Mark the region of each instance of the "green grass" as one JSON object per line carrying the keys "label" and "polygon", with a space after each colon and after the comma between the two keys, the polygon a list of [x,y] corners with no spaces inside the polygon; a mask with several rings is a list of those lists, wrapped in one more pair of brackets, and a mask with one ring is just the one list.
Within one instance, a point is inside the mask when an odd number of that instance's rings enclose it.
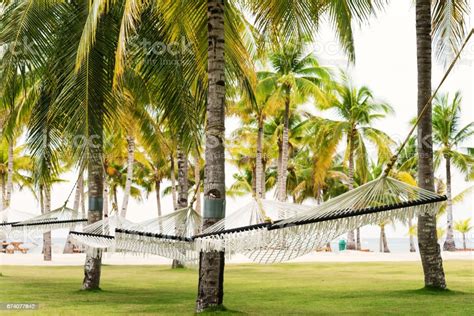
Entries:
{"label": "green grass", "polygon": [[[329,263],[262,265],[230,265],[226,267],[225,284],[225,311],[215,312],[221,314],[278,315],[285,314],[357,314],[374,315],[379,314],[474,315],[474,269],[472,261],[447,261],[445,267],[450,291],[431,291],[422,289],[422,271],[419,263]],[[197,285],[197,271],[189,269],[172,270],[164,266],[103,266],[102,290],[97,292],[79,291],[82,279],[82,267],[24,267],[2,266],[0,270],[0,302],[39,303],[41,308],[30,315],[115,315],[119,314],[192,315]]]}

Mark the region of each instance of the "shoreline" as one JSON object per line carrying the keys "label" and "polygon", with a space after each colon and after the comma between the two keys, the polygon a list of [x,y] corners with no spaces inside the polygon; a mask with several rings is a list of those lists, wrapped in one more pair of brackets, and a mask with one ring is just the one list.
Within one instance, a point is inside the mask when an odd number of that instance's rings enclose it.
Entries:
{"label": "shoreline", "polygon": [[[345,251],[343,252],[314,252],[286,262],[288,263],[331,262],[337,263],[364,262],[413,262],[420,261],[420,257],[419,253],[385,253],[373,252]],[[11,266],[83,266],[85,259],[85,254],[53,254],[53,260],[50,262],[44,262],[41,254],[18,254],[0,254],[0,265]],[[171,265],[172,260],[158,256],[151,255],[111,253],[109,254],[105,253],[102,260],[104,265]],[[474,251],[457,251],[455,252],[442,252],[443,260],[463,260],[474,261]],[[226,264],[247,264],[255,263],[242,255],[235,255],[231,259],[226,260]]]}

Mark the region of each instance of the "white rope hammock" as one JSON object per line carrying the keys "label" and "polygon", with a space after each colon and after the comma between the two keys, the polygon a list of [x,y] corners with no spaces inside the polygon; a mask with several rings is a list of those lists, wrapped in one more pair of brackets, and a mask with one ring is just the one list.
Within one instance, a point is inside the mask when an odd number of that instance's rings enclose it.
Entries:
{"label": "white rope hammock", "polygon": [[116,244],[116,251],[136,253],[154,254],[168,258],[183,261],[195,261],[198,257],[198,253],[194,250],[191,237],[199,232],[202,224],[201,216],[197,212],[190,208],[185,208],[163,216],[138,224],[133,225],[127,228],[117,229],[115,234]]}
{"label": "white rope hammock", "polygon": [[[272,263],[290,260],[306,254],[324,245],[346,232],[366,225],[377,224],[387,221],[405,221],[409,218],[426,213],[435,214],[446,197],[405,183],[389,177],[381,177],[315,207],[265,200],[253,201],[207,229],[202,234],[197,234],[201,221],[199,215],[190,209],[183,209],[162,217],[125,229],[116,229],[116,247],[123,251],[155,254],[183,261],[197,261],[200,252],[223,251],[228,257],[236,253],[241,253],[258,263]],[[274,221],[284,215],[288,218]]]}
{"label": "white rope hammock", "polygon": [[201,234],[193,237],[196,251],[224,251],[229,255],[233,253],[241,253],[258,263],[272,263],[290,260],[308,253],[324,245],[344,233],[359,227],[391,220],[399,220],[404,221],[409,218],[424,213],[433,214],[437,212],[442,201],[447,199],[435,193],[412,186],[389,177],[381,177],[324,203],[283,220],[272,223],[268,222],[244,227]]}
{"label": "white rope hammock", "polygon": [[94,248],[101,249],[109,248],[109,251],[113,250],[115,245],[115,229],[131,227],[134,223],[117,214],[114,214],[99,221],[83,227],[82,231],[71,231],[70,235],[74,241],[81,245]]}
{"label": "white rope hammock", "polygon": [[34,217],[28,220],[15,223],[11,224],[11,230],[15,231],[32,232],[30,231],[39,232],[45,232],[57,229],[70,229],[75,227],[76,225],[86,223],[87,219],[82,217],[80,213],[74,210],[69,208],[64,205],[64,206],[47,213]]}
{"label": "white rope hammock", "polygon": [[0,232],[7,233],[11,230],[12,224],[15,224],[21,221],[27,220],[35,217],[35,215],[30,213],[17,210],[9,207],[0,212]]}

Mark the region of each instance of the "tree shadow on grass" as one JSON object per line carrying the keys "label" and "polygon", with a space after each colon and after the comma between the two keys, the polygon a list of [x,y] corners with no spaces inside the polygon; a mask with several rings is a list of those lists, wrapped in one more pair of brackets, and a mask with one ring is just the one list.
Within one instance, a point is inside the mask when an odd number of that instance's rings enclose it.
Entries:
{"label": "tree shadow on grass", "polygon": [[242,315],[246,315],[246,313],[240,311],[228,309],[228,308],[224,306],[222,306],[215,308],[211,308],[204,312],[195,315],[216,315],[223,314]]}
{"label": "tree shadow on grass", "polygon": [[393,294],[404,295],[415,296],[413,295],[422,296],[457,296],[472,295],[472,293],[468,293],[461,291],[447,289],[427,288],[421,288],[419,289],[401,290],[392,292]]}

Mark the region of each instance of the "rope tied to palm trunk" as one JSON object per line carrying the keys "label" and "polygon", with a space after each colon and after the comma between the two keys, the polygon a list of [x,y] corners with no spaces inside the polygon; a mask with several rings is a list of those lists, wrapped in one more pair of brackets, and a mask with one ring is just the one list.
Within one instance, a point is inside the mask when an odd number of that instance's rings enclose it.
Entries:
{"label": "rope tied to palm trunk", "polygon": [[462,52],[471,38],[474,33],[474,27],[469,33],[465,39],[461,47],[450,64],[443,76],[437,87],[428,100],[422,109],[417,118],[410,131],[404,141],[400,146],[395,155],[392,156],[384,171],[382,175],[383,177],[387,177],[393,168],[401,153],[404,148],[413,134],[416,128],[425,114],[434,99],[451,72],[457,62],[460,58]]}

